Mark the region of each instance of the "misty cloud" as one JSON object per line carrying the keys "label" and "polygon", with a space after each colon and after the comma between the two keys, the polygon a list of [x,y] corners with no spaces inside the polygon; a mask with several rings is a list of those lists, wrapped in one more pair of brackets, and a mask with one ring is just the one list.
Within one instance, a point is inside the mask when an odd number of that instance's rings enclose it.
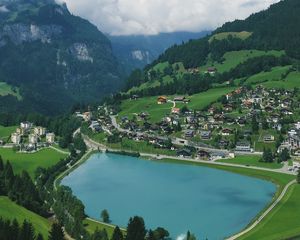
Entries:
{"label": "misty cloud", "polygon": [[266,0],[262,1],[254,0],[179,0],[89,0],[65,0],[71,12],[82,17],[86,18],[96,25],[101,31],[115,35],[144,34],[156,34],[162,32],[187,31],[198,31],[214,29],[227,21],[231,21],[237,19],[243,19],[253,13],[266,8],[271,4],[280,0]]}

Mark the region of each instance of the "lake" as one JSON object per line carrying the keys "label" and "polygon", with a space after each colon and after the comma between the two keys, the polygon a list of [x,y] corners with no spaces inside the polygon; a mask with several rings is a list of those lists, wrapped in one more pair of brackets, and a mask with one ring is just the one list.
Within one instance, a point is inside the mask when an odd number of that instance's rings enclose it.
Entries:
{"label": "lake", "polygon": [[173,239],[182,239],[182,235],[189,230],[197,236],[199,240],[207,238],[211,240],[223,239],[245,228],[254,217],[265,207],[269,204],[276,190],[276,186],[269,182],[262,180],[228,172],[200,166],[144,160],[138,158],[114,154],[97,153],[93,155],[82,165],[61,181],[63,185],[71,187],[74,193],[85,205],[87,214],[92,218],[100,219],[100,214],[103,209],[108,209],[112,223],[125,228],[130,217],[136,215],[144,217],[147,228],[153,229],[159,226],[166,228],[170,233]]}

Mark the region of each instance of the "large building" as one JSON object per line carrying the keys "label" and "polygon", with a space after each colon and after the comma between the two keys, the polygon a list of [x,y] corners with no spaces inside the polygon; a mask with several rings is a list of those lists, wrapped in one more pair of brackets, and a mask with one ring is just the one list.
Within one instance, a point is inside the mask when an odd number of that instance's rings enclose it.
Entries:
{"label": "large building", "polygon": [[46,129],[42,127],[35,127],[34,130],[34,134],[38,135],[39,136],[44,136],[46,133]]}
{"label": "large building", "polygon": [[50,144],[53,144],[55,141],[55,134],[53,133],[47,133],[46,136],[46,142]]}
{"label": "large building", "polygon": [[35,134],[30,134],[28,138],[30,144],[36,144],[38,141],[38,136]]}
{"label": "large building", "polygon": [[20,144],[21,140],[21,135],[17,133],[12,133],[11,138],[11,142],[15,144]]}
{"label": "large building", "polygon": [[33,124],[29,122],[21,122],[20,127],[25,130],[28,130],[32,128]]}

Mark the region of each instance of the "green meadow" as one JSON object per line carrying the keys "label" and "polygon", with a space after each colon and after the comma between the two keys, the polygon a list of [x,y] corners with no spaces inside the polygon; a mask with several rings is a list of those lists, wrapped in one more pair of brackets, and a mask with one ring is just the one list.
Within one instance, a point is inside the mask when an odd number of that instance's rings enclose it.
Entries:
{"label": "green meadow", "polygon": [[39,151],[35,153],[18,153],[13,150],[14,149],[8,148],[0,148],[0,155],[4,161],[8,161],[9,160],[13,167],[15,173],[19,173],[25,170],[29,173],[31,177],[34,177],[35,170],[39,167],[46,168],[50,167],[54,165],[66,157],[66,154],[63,154],[52,149],[44,149]]}
{"label": "green meadow", "polygon": [[12,95],[16,97],[17,97],[18,100],[22,100],[20,99],[22,98],[19,92],[19,89],[17,88],[14,90],[11,86],[4,82],[0,82],[0,96],[3,96]]}
{"label": "green meadow", "polygon": [[11,134],[16,130],[17,126],[5,127],[0,125],[0,139],[6,140],[9,139]]}
{"label": "green meadow", "polygon": [[0,197],[0,217],[11,220],[16,219],[20,225],[22,224],[25,219],[32,223],[34,227],[37,232],[42,234],[45,240],[46,239],[48,238],[48,232],[50,229],[50,222],[46,219],[22,207],[13,202],[7,197]]}

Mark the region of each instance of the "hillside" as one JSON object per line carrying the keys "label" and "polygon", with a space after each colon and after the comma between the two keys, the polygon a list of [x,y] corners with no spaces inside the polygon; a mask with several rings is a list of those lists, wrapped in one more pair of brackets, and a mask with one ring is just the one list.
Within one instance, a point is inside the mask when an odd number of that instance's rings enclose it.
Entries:
{"label": "hillside", "polygon": [[115,91],[120,87],[121,81],[117,61],[113,55],[110,42],[97,28],[87,21],[71,14],[65,5],[57,5],[54,0],[14,1],[1,0],[0,23],[0,79],[14,89],[20,90],[13,94],[6,94],[1,86],[0,103],[0,111],[12,110],[22,112],[34,111],[46,114],[53,114],[62,113],[76,102],[94,102]]}
{"label": "hillside", "polygon": [[184,32],[162,33],[155,35],[141,35],[119,36],[108,36],[112,43],[113,51],[126,73],[129,74],[133,70],[137,68],[142,68],[154,61],[161,54],[167,49],[173,45],[188,41],[192,39],[197,39],[206,35],[210,33],[209,31],[199,32],[200,33]]}
{"label": "hillside", "polygon": [[[129,78],[126,85],[125,92],[129,95],[137,94],[143,96],[150,96],[162,94],[194,94],[219,85],[224,85],[236,86],[253,83],[262,82],[267,86],[285,86],[284,81],[288,79],[288,76],[298,75],[300,55],[298,53],[300,46],[300,34],[299,29],[294,25],[299,21],[300,5],[299,1],[293,0],[286,0],[273,5],[267,10],[254,14],[245,20],[241,20],[226,24],[214,31],[211,35],[179,45],[175,45],[168,49],[153,62],[146,67],[143,71],[134,71]],[[273,70],[280,67],[286,70],[279,75],[275,73],[273,75]],[[299,82],[294,82],[288,85],[290,88],[299,86]],[[263,80],[251,80],[252,75],[255,78],[263,77]],[[268,72],[270,76],[275,75],[275,78],[268,77],[264,77]],[[272,82],[268,85],[268,81]]]}

